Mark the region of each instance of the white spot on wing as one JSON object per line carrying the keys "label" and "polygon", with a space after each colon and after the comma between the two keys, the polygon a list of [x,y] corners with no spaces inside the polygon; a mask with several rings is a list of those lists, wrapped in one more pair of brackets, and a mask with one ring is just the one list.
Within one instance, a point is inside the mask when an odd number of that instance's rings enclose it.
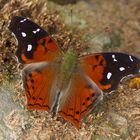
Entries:
{"label": "white spot on wing", "polygon": [[129,56],[129,58],[133,63],[134,59],[133,61],[132,56]]}
{"label": "white spot on wing", "polygon": [[26,37],[26,33],[24,32],[20,33],[22,34],[22,37]]}
{"label": "white spot on wing", "polygon": [[36,31],[33,31],[34,34],[36,34]]}
{"label": "white spot on wing", "polygon": [[112,56],[114,62],[117,62],[117,58],[116,60],[114,53]]}
{"label": "white spot on wing", "polygon": [[110,79],[112,75],[111,71],[110,73],[109,71],[107,74],[107,79]]}
{"label": "white spot on wing", "polygon": [[21,23],[26,21],[28,19],[24,19],[20,21]]}
{"label": "white spot on wing", "polygon": [[115,55],[112,55],[112,58],[115,58]]}
{"label": "white spot on wing", "polygon": [[113,61],[117,61],[118,60],[114,58]]}
{"label": "white spot on wing", "polygon": [[41,30],[38,28],[34,31],[32,32],[35,34]]}
{"label": "white spot on wing", "polygon": [[29,44],[28,45],[27,51],[31,51],[32,50],[32,46],[33,45]]}
{"label": "white spot on wing", "polygon": [[41,30],[39,28],[35,31],[39,32]]}
{"label": "white spot on wing", "polygon": [[120,71],[124,71],[126,69],[124,67],[120,67],[119,69]]}

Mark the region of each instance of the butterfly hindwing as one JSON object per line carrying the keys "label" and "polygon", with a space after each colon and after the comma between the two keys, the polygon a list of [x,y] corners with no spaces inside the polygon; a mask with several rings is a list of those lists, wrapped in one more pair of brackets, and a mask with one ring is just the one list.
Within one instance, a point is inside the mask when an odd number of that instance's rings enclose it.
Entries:
{"label": "butterfly hindwing", "polygon": [[27,97],[27,101],[28,109],[32,109],[49,110],[50,108],[50,91],[53,84],[54,80],[56,76],[56,70],[54,70],[56,67],[46,63],[47,62],[39,62],[41,63],[37,63],[31,64],[29,65],[24,68],[22,74],[23,80],[23,84],[25,89],[25,93]]}
{"label": "butterfly hindwing", "polygon": [[77,74],[72,77],[72,79],[71,84],[69,90],[67,91],[69,95],[67,99],[60,109],[59,111],[59,115],[60,115],[65,119],[75,124],[78,129],[80,128],[80,122],[83,117],[92,110],[93,110],[97,103],[101,100],[102,96],[102,92],[90,78],[85,76],[85,77],[79,74]]}
{"label": "butterfly hindwing", "polygon": [[120,80],[126,76],[140,73],[140,59],[128,54],[113,52],[115,53],[101,53],[89,55],[80,58],[81,60],[81,65],[82,69],[98,86],[101,90],[109,92],[115,90],[117,87],[120,81]]}
{"label": "butterfly hindwing", "polygon": [[9,28],[15,36],[17,40],[18,46],[16,53],[16,54],[18,58],[19,62],[24,63],[28,63],[44,61],[51,61],[58,57],[59,53],[61,52],[60,49],[53,39],[49,36],[47,32],[35,23],[25,18],[16,16],[12,18],[10,23]]}

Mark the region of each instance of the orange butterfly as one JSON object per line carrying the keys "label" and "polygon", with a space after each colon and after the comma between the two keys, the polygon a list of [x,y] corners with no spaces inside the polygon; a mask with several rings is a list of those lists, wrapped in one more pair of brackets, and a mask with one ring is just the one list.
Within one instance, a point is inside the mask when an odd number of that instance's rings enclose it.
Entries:
{"label": "orange butterfly", "polygon": [[140,59],[133,56],[121,53],[114,52],[110,53],[97,53],[83,56],[79,56],[77,52],[73,49],[69,49],[66,53],[62,52],[62,51],[55,42],[48,34],[48,33],[36,24],[28,19],[21,17],[16,16],[12,18],[10,23],[9,28],[13,33],[16,37],[18,42],[18,46],[16,54],[20,63],[27,64],[23,70],[22,74],[23,78],[23,82],[28,103],[28,109],[35,109],[46,110],[53,113],[53,115],[59,114],[60,116],[76,125],[77,128],[80,128],[80,120],[88,113],[95,108],[96,104],[104,97],[102,91],[109,91],[115,90],[118,84],[123,77],[132,74],[140,74]]}

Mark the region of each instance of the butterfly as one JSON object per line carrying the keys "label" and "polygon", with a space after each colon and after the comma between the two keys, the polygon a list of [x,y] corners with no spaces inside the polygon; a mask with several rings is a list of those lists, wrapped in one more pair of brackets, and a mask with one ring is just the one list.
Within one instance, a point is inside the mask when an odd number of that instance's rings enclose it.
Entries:
{"label": "butterfly", "polygon": [[79,55],[74,48],[68,49],[67,52],[63,52],[52,37],[43,29],[35,23],[30,20],[23,17],[15,16],[10,20],[9,29],[15,36],[17,40],[17,46],[16,55],[20,63],[26,64],[22,72],[23,85],[25,90],[25,94],[27,98],[27,106],[29,110],[35,109],[44,110],[50,112],[54,115],[52,116],[59,115],[66,120],[72,123],[78,128],[80,128],[80,123],[83,118],[94,109],[97,104],[101,101],[105,92],[110,92],[116,89],[121,79],[128,75],[140,74],[140,59],[128,54],[116,52],[110,52],[96,53],[85,55]]}

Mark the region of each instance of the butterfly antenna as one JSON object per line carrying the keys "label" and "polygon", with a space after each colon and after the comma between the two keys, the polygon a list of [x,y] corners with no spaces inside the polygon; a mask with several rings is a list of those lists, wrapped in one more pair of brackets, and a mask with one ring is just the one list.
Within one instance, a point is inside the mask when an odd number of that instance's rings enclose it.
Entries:
{"label": "butterfly antenna", "polygon": [[71,3],[70,13],[71,25],[73,24],[73,5]]}
{"label": "butterfly antenna", "polygon": [[71,25],[73,23],[72,14],[73,11],[71,7],[70,11],[71,21]]}

